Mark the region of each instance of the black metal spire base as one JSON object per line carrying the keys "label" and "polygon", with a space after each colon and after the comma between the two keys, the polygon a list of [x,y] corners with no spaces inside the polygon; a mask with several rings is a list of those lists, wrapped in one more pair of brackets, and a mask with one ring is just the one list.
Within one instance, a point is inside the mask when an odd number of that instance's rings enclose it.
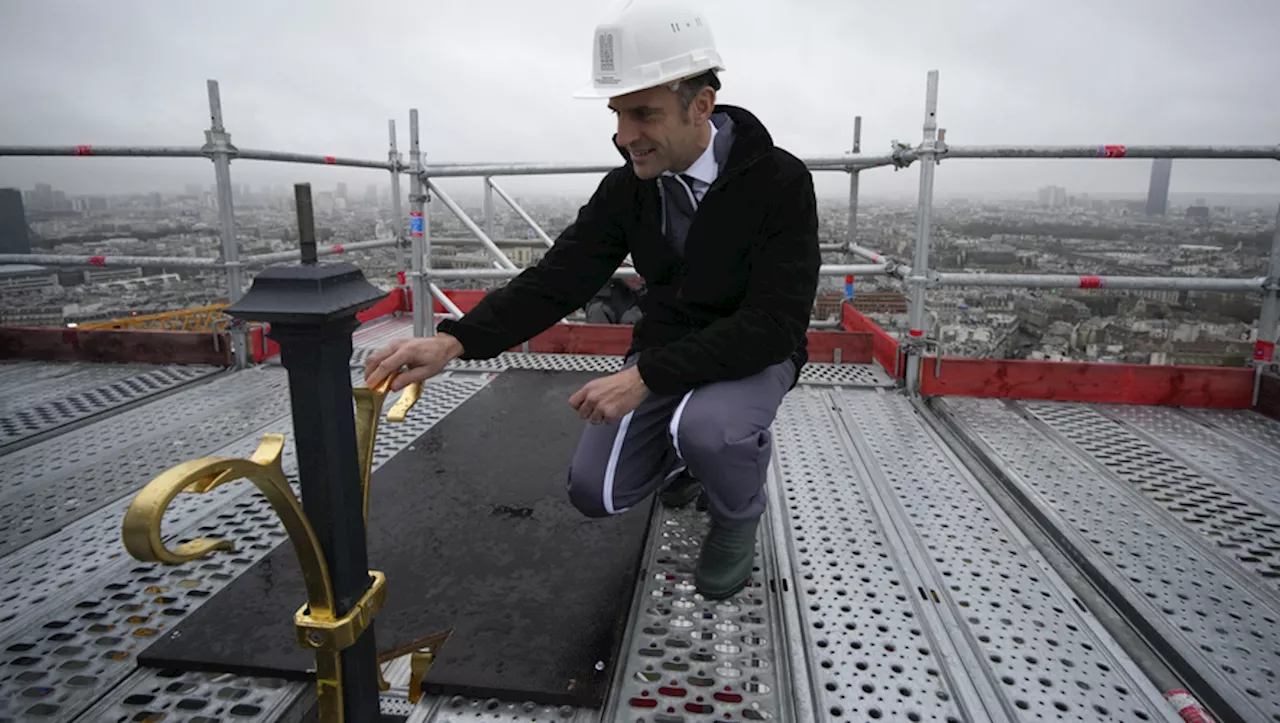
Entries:
{"label": "black metal spire base", "polygon": [[[303,509],[314,530],[328,566],[336,603],[335,616],[345,615],[370,587],[361,477],[359,468],[349,365],[353,332],[359,324],[355,314],[379,301],[386,294],[369,283],[358,268],[347,262],[320,263],[317,259],[309,184],[295,185],[302,256],[300,263],[273,266],[259,273],[247,294],[226,311],[243,320],[271,323],[269,336],[281,346],[282,360],[288,374]],[[340,652],[340,680],[344,720],[353,723],[371,723],[379,720],[378,666],[372,624],[353,644]]]}

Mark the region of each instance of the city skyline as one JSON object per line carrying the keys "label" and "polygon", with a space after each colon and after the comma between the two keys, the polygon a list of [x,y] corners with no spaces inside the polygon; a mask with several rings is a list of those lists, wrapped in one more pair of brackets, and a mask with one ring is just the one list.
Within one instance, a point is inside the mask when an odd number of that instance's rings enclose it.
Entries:
{"label": "city skyline", "polygon": [[[237,146],[384,159],[387,118],[397,119],[402,152],[407,152],[408,107],[420,107],[426,156],[433,161],[615,161],[608,111],[568,97],[586,74],[591,27],[607,14],[608,4],[580,2],[494,4],[481,16],[467,4],[338,9],[299,16],[284,9],[231,3],[192,34],[191,9],[124,2],[107,7],[75,2],[9,6],[1,28],[0,59],[25,70],[0,80],[0,91],[17,110],[0,119],[0,143],[199,144],[208,122],[204,80],[220,79],[227,125]],[[1010,0],[979,14],[938,3],[917,3],[911,11],[830,3],[702,2],[727,61],[721,101],[745,106],[763,119],[779,144],[800,155],[841,153],[851,145],[853,116],[864,115],[863,152],[886,152],[890,141],[919,142],[926,70],[941,70],[939,120],[952,144],[1232,143],[1273,144],[1280,103],[1260,93],[1280,55],[1265,30],[1280,21],[1280,6],[1251,1],[1249,24],[1197,3],[1134,3],[1119,7],[1088,2],[1034,9]],[[937,178],[938,195],[1020,192],[1049,184],[1098,193],[1129,192],[1147,185],[1146,161],[947,161]],[[133,191],[209,180],[209,163],[198,160],[7,158],[0,160],[0,186],[49,182],[76,194],[107,187]],[[1182,167],[1173,180],[1173,193],[1280,192],[1280,170],[1274,162],[1199,162]],[[232,179],[258,185],[331,180],[333,169],[236,162]],[[510,191],[584,192],[599,180],[594,175],[510,179]],[[917,174],[880,169],[863,177],[867,195],[899,196],[913,192]],[[386,42],[387,20],[412,14],[423,22],[414,42]],[[80,44],[61,43],[67,13],[102,30]],[[816,174],[819,194],[835,196],[847,182],[842,173]],[[348,178],[355,190],[386,175],[371,171]],[[1111,34],[1098,18],[1126,31]],[[892,31],[909,17],[910,32]]]}

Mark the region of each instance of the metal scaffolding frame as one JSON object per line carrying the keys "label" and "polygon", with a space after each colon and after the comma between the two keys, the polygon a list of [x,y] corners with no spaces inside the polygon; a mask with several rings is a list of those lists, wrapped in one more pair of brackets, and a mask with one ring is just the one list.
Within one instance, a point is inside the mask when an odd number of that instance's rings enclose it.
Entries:
{"label": "metal scaffolding frame", "polygon": [[[177,266],[225,270],[229,301],[234,303],[244,291],[244,267],[295,259],[297,251],[241,257],[236,237],[229,162],[239,159],[381,169],[390,173],[395,224],[393,237],[318,249],[319,256],[393,245],[401,267],[405,243],[400,208],[400,173],[410,175],[409,287],[415,299],[439,298],[450,314],[460,313],[433,281],[512,278],[520,272],[494,238],[495,193],[532,228],[544,246],[555,245],[552,238],[493,177],[606,173],[617,164],[531,163],[425,163],[420,147],[417,109],[410,109],[410,161],[401,163],[393,120],[389,121],[389,147],[387,161],[237,148],[223,124],[218,81],[207,81],[211,123],[203,147],[60,146],[0,146],[0,156],[94,156],[147,158],[206,157],[214,162],[222,250],[221,259],[181,257],[79,256],[48,254],[0,254],[0,263],[114,266]],[[1280,313],[1280,214],[1267,277],[1235,279],[1192,277],[1115,277],[1046,275],[937,273],[929,270],[934,172],[937,165],[947,159],[1097,158],[1280,159],[1280,146],[1132,146],[1109,144],[1082,146],[949,146],[937,120],[938,71],[928,72],[922,141],[915,149],[899,143],[889,154],[862,155],[861,116],[855,118],[852,152],[802,158],[810,171],[836,171],[850,173],[848,228],[843,243],[822,245],[822,251],[839,251],[871,261],[870,265],[822,265],[822,275],[886,275],[907,283],[910,293],[908,337],[902,341],[907,358],[906,387],[918,394],[921,358],[929,341],[925,337],[926,289],[943,286],[1003,286],[1025,288],[1181,289],[1264,294],[1255,359],[1260,366],[1272,363]],[[921,161],[913,265],[898,263],[856,243],[860,172],[879,167],[904,168]],[[433,191],[494,260],[490,267],[432,270],[429,197]],[[481,177],[484,191],[483,220],[479,224],[436,184],[436,178]],[[426,303],[413,305],[415,336],[434,334],[434,316]],[[232,325],[238,367],[247,365],[247,328]],[[614,277],[635,276],[634,268],[622,266]]]}

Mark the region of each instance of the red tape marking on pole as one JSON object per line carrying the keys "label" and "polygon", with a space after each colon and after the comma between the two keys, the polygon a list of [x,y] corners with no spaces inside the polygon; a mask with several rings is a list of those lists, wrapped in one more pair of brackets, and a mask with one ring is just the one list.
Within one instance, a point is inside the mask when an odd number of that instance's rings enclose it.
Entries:
{"label": "red tape marking on pole", "polygon": [[1103,281],[1102,277],[1096,276],[1080,276],[1080,288],[1101,288],[1103,285]]}
{"label": "red tape marking on pole", "polygon": [[913,337],[920,337],[924,335],[922,330],[913,329],[909,331],[909,335]]}
{"label": "red tape marking on pole", "polygon": [[1098,156],[1106,158],[1122,158],[1126,156],[1127,150],[1126,145],[1104,145],[1099,148]]}
{"label": "red tape marking on pole", "polygon": [[91,256],[89,259],[89,264],[95,266],[106,266],[106,256]]}
{"label": "red tape marking on pole", "polygon": [[76,155],[83,156],[87,156],[92,155],[92,145],[77,145],[76,148]]}
{"label": "red tape marking on pole", "polygon": [[325,163],[328,164],[334,164],[337,162],[336,161],[335,157],[331,156],[325,156]]}
{"label": "red tape marking on pole", "polygon": [[1276,343],[1261,340],[1257,340],[1255,347],[1255,361],[1270,363],[1274,358]]}
{"label": "red tape marking on pole", "polygon": [[334,254],[341,254],[345,252],[345,250],[343,246],[339,244],[335,244],[331,247]]}
{"label": "red tape marking on pole", "polygon": [[1215,723],[1215,721],[1204,709],[1185,689],[1172,689],[1166,695],[1167,700],[1175,708],[1186,723]]}

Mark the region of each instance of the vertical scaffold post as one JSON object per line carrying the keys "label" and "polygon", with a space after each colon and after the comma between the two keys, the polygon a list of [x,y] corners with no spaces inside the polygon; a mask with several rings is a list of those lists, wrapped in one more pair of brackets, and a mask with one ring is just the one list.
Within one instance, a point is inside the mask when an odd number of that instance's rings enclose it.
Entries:
{"label": "vertical scaffold post", "polygon": [[410,163],[411,179],[410,210],[411,257],[412,268],[410,273],[413,304],[414,337],[434,336],[433,299],[430,292],[429,265],[430,258],[429,223],[426,187],[421,177],[422,165],[419,138],[418,109],[410,109]]}
{"label": "vertical scaffold post", "polygon": [[907,279],[911,287],[907,349],[906,381],[908,390],[913,394],[919,393],[921,360],[924,349],[926,292],[929,268],[929,253],[934,177],[936,160],[938,70],[931,70],[928,74],[925,117],[923,128],[923,139],[918,152],[920,175],[914,262],[911,276]]}
{"label": "vertical scaffold post", "polygon": [[[240,261],[234,214],[232,189],[230,177],[230,161],[237,153],[223,124],[219,85],[216,80],[211,79],[206,82],[210,111],[210,129],[205,132],[206,140],[203,151],[214,163],[222,252],[222,261],[225,265],[229,304],[235,304],[244,294],[243,268]],[[248,364],[249,357],[248,342],[248,326],[241,320],[233,318],[230,327],[236,367],[243,370]]]}
{"label": "vertical scaffold post", "polygon": [[493,189],[491,183],[491,177],[485,176],[483,180],[484,188],[483,202],[484,206],[484,232],[490,239],[494,239],[494,215],[495,211],[493,193]]}
{"label": "vertical scaffold post", "polygon": [[393,228],[393,233],[396,240],[395,251],[396,270],[405,271],[404,256],[404,218],[402,214],[402,202],[400,188],[401,157],[398,151],[395,123],[394,119],[390,119],[388,123],[389,131],[389,145],[388,160],[391,167],[391,189],[392,211],[394,221]]}
{"label": "vertical scaffold post", "polygon": [[[852,249],[856,242],[856,235],[859,195],[860,169],[855,168],[850,171],[850,183],[848,209],[846,249],[852,254]],[[861,152],[860,141],[862,122],[861,116],[855,116],[852,153],[856,155]]]}
{"label": "vertical scaffold post", "polygon": [[1258,323],[1254,359],[1258,372],[1255,376],[1254,402],[1256,406],[1262,368],[1278,361],[1275,354],[1278,330],[1280,326],[1280,209],[1277,210],[1276,227],[1273,237],[1260,317]]}

